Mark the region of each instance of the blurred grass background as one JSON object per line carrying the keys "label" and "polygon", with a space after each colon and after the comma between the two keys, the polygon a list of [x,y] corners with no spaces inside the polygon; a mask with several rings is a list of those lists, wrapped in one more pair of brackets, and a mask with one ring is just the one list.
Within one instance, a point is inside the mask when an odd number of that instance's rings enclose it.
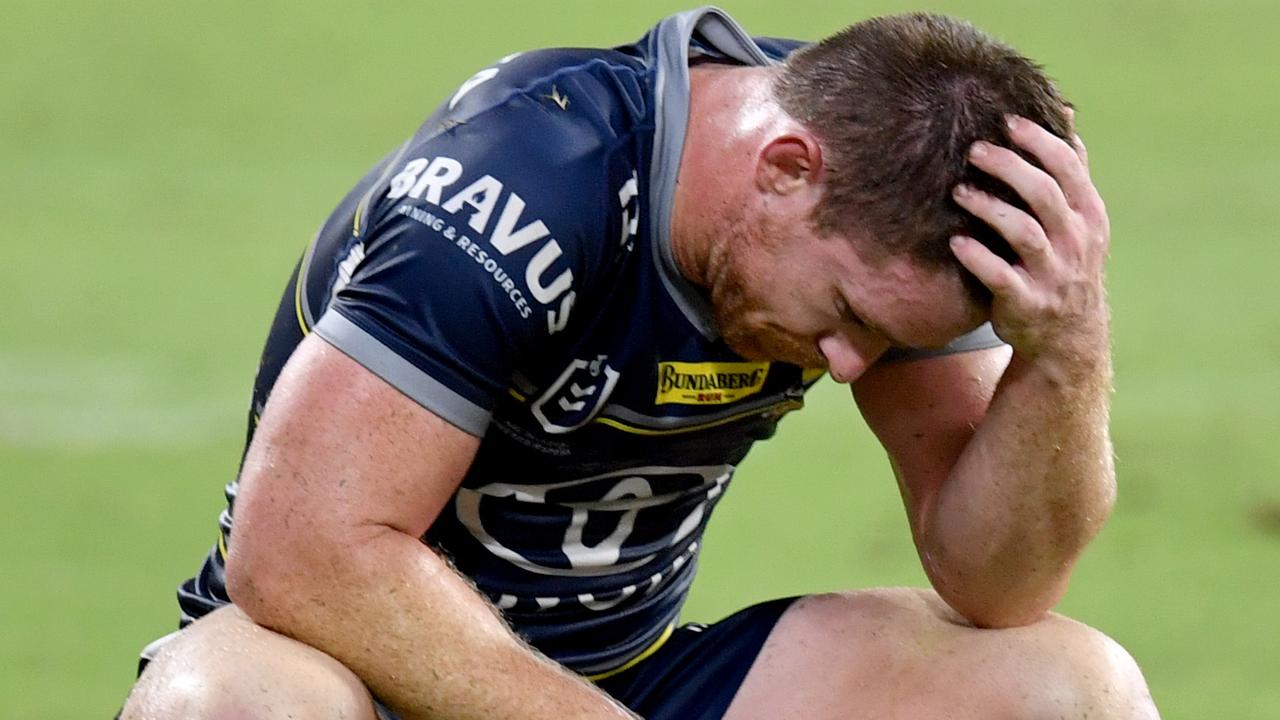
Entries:
{"label": "blurred grass background", "polygon": [[[6,501],[0,564],[0,718],[110,717],[129,688],[137,649],[175,624],[174,586],[195,570],[214,537],[222,490],[239,458],[243,413],[262,338],[287,273],[314,229],[353,181],[471,72],[510,52],[550,45],[609,45],[633,40],[661,16],[690,6],[664,1],[630,5],[593,2],[248,2],[7,0],[0,14],[0,180],[0,481]],[[1276,27],[1280,6],[1260,1],[910,2],[882,0],[853,3],[726,1],[722,5],[754,33],[815,38],[871,14],[925,8],[966,17],[1040,60],[1080,107],[1079,122],[1114,221],[1111,277],[1117,370],[1114,427],[1121,491],[1115,517],[1082,563],[1062,610],[1113,634],[1139,658],[1165,718],[1280,718],[1280,444],[1280,251],[1275,210],[1280,183]],[[841,388],[827,382],[745,464],[712,527],[687,617],[709,621],[758,598],[846,587],[923,583],[887,465]]]}

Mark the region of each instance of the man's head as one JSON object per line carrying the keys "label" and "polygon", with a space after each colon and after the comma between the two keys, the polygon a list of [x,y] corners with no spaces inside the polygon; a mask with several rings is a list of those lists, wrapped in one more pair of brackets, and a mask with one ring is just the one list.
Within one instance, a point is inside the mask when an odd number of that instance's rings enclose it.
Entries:
{"label": "man's head", "polygon": [[1012,191],[969,166],[965,153],[978,138],[1011,147],[1004,116],[1016,113],[1066,137],[1071,133],[1063,99],[1035,64],[965,23],[933,15],[917,14],[868,20],[792,55],[781,69],[699,68],[694,78],[693,108],[676,197],[675,226],[678,258],[690,279],[708,289],[720,331],[728,344],[744,356],[830,368],[836,379],[853,380],[891,345],[936,346],[980,324],[990,310],[990,294],[952,257],[947,241],[956,233],[975,237],[1012,262],[1015,256],[1003,238],[953,203],[951,189],[965,181],[1025,208]]}
{"label": "man's head", "polygon": [[[958,233],[976,238],[1011,263],[1016,257],[1006,242],[989,227],[956,206],[950,192],[959,182],[969,183],[1025,209],[1025,204],[1011,191],[966,163],[966,150],[979,138],[1011,148],[1005,123],[1006,114],[1026,117],[1064,138],[1072,136],[1065,101],[1038,65],[967,23],[940,15],[917,13],[866,20],[790,56],[773,88],[780,106],[814,132],[822,142],[826,192],[811,216],[816,230],[829,235],[865,235],[871,239],[871,250],[907,254],[928,267],[957,267],[948,247],[948,238]],[[990,296],[972,278],[968,284],[979,301]]]}

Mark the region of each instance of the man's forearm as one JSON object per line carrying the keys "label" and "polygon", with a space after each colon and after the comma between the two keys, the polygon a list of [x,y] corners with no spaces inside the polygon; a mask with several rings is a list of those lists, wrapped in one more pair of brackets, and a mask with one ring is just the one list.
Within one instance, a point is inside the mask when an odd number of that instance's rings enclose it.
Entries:
{"label": "man's forearm", "polygon": [[1062,138],[1025,119],[1008,117],[1009,140],[1040,163],[1038,167],[1010,148],[979,141],[969,148],[968,163],[1017,192],[1026,205],[1020,208],[964,183],[952,192],[954,202],[997,231],[1019,256],[1012,264],[975,240],[961,235],[951,238],[952,252],[960,263],[992,292],[991,319],[994,328],[1012,347],[1015,353],[980,424],[958,459],[917,536],[926,568],[939,592],[972,620],[985,625],[1019,624],[1034,620],[1060,599],[1077,556],[1106,519],[1114,500],[1114,474],[1108,430],[1110,385],[1109,316],[1103,279],[1110,228],[1105,206],[1088,173],[1087,152],[1078,136]]}
{"label": "man's forearm", "polygon": [[1074,357],[1069,362],[1027,361],[1015,354],[1002,378],[986,416],[963,451],[926,517],[919,537],[925,569],[941,595],[975,623],[992,626],[1016,625],[1033,621],[1060,600],[1076,558],[1106,520],[1114,501],[1115,481],[1108,427],[1111,372],[1109,354],[1104,349],[1093,358]]}
{"label": "man's forearm", "polygon": [[[407,720],[471,718],[552,719],[634,717],[592,685],[524,645],[471,585],[417,539],[391,528],[372,528],[321,563],[294,563],[292,571],[255,572],[253,568],[233,575],[232,597],[255,621],[322,650],[339,660],[364,681],[373,694]],[[315,546],[307,555],[314,561],[327,553]]]}

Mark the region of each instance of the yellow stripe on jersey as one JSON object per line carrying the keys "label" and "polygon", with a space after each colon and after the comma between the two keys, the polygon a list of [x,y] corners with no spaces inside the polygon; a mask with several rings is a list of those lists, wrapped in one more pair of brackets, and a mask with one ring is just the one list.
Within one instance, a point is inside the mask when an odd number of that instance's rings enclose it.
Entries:
{"label": "yellow stripe on jersey", "polygon": [[370,196],[366,194],[358,204],[353,215],[352,236],[356,238],[360,238],[360,231],[361,221],[369,200]]}
{"label": "yellow stripe on jersey", "polygon": [[302,289],[304,276],[301,270],[295,284],[295,311],[299,326],[304,337],[308,335],[310,331],[305,321],[302,306]]}
{"label": "yellow stripe on jersey", "polygon": [[647,648],[627,662],[617,668],[597,674],[586,676],[589,681],[596,682],[612,677],[634,667],[654,654],[670,639],[674,630],[674,623],[667,626],[657,640]]}
{"label": "yellow stripe on jersey", "polygon": [[592,422],[599,423],[630,434],[649,436],[669,435],[696,431],[710,428],[733,422],[752,415],[768,413],[782,414],[803,407],[803,400],[787,400],[767,407],[736,414],[708,422],[668,429],[645,428],[627,424],[613,418],[597,417]]}
{"label": "yellow stripe on jersey", "polygon": [[228,551],[224,534],[220,529],[217,540],[217,546],[220,556],[224,563],[227,559]]}

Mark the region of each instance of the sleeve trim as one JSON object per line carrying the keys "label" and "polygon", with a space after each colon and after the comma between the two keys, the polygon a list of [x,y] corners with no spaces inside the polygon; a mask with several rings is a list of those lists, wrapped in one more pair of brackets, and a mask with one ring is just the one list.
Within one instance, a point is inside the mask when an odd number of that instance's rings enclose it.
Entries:
{"label": "sleeve trim", "polygon": [[980,350],[992,349],[1007,344],[996,335],[990,323],[988,322],[971,331],[940,348],[925,349],[913,348],[892,348],[883,356],[882,361],[889,362],[899,362],[923,359]]}
{"label": "sleeve trim", "polygon": [[380,341],[335,310],[329,309],[315,325],[313,331],[336,348],[422,406],[461,430],[477,437],[483,437],[492,414],[489,411],[475,404],[395,353]]}

